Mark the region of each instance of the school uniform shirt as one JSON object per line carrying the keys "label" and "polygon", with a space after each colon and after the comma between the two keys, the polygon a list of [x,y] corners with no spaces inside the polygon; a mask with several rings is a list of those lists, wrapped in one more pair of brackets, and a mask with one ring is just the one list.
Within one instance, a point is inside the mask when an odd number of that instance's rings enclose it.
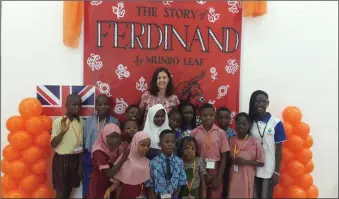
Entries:
{"label": "school uniform shirt", "polygon": [[[151,179],[149,180],[145,183],[145,187],[155,188],[154,189],[154,190],[157,195],[166,194],[172,194],[181,186],[183,186],[187,184],[187,180],[186,173],[185,173],[183,161],[178,157],[172,154],[171,156],[167,158],[162,152],[161,154],[157,156],[153,159],[150,161],[150,165]],[[170,180],[166,180],[167,163],[166,163],[169,159],[170,165],[171,176]]]}
{"label": "school uniform shirt", "polygon": [[[69,129],[68,130],[65,134],[63,138],[57,147],[54,148],[55,152],[61,155],[64,154],[72,154],[76,153],[74,151],[75,147],[80,146],[82,146],[83,140],[83,130],[84,120],[80,118],[73,118],[73,119],[70,123]],[[58,117],[58,118],[54,120],[52,128],[51,140],[55,137],[60,134],[62,129],[61,125],[61,121],[63,117]]]}
{"label": "school uniform shirt", "polygon": [[106,124],[113,123],[117,124],[118,126],[120,125],[119,121],[115,118],[111,116],[110,116],[103,120],[99,122],[99,129],[98,126],[98,116],[92,116],[88,118],[87,118],[84,124],[84,136],[83,134],[84,140],[84,147],[87,151],[91,152],[92,151],[92,147],[97,138],[99,133],[101,133],[101,132]]}
{"label": "school uniform shirt", "polygon": [[268,113],[267,113],[266,117],[262,120],[255,120],[252,127],[251,132],[252,136],[258,139],[263,144],[264,152],[265,162],[263,167],[257,167],[256,172],[256,177],[267,179],[271,178],[274,172],[275,168],[275,144],[280,143],[286,141],[286,135],[284,129],[283,124],[279,118],[275,117]]}
{"label": "school uniform shirt", "polygon": [[198,145],[198,151],[202,158],[207,159],[213,160],[217,162],[221,160],[221,155],[219,154],[230,151],[230,147],[226,135],[224,131],[214,124],[213,124],[212,128],[208,131],[205,130],[202,125],[201,125],[191,131],[191,136],[195,137],[196,140]]}

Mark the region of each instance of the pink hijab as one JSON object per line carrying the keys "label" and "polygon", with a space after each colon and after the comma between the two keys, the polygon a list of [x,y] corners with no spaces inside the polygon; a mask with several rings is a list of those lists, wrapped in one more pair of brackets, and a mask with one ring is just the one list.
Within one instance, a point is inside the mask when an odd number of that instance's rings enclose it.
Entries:
{"label": "pink hijab", "polygon": [[[143,183],[148,180],[150,179],[150,173],[149,160],[145,157],[140,157],[139,153],[138,152],[138,146],[139,142],[147,138],[151,139],[150,138],[146,132],[142,131],[140,131],[135,134],[132,140],[131,145],[130,153],[127,160],[126,160],[121,168],[116,174],[113,178],[125,184],[132,185],[137,185]],[[120,156],[118,160],[117,159],[118,162],[121,156]]]}
{"label": "pink hijab", "polygon": [[95,151],[101,151],[105,153],[108,156],[109,160],[109,161],[113,163],[117,157],[118,153],[118,146],[116,149],[112,149],[108,147],[107,143],[107,139],[106,137],[112,133],[115,132],[119,134],[121,134],[120,127],[113,123],[110,123],[104,126],[102,133],[99,134],[93,146],[92,151],[92,156]]}

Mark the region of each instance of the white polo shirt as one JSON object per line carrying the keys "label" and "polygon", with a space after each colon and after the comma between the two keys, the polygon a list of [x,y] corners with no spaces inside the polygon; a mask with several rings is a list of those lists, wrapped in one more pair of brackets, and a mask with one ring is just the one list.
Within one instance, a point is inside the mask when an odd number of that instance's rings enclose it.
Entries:
{"label": "white polo shirt", "polygon": [[[275,168],[275,144],[280,143],[286,141],[286,135],[284,129],[283,124],[279,118],[275,117],[268,113],[267,112],[267,116],[262,120],[255,120],[252,127],[251,132],[252,136],[258,139],[263,145],[265,158],[265,162],[263,167],[256,167],[256,177],[267,179],[271,178],[274,172]],[[265,128],[265,133],[264,131]]]}

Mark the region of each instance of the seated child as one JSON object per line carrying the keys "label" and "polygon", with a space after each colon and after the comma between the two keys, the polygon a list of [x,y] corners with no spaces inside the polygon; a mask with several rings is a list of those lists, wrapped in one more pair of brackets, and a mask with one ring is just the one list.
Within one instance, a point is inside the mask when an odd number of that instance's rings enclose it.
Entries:
{"label": "seated child", "polygon": [[187,179],[184,167],[183,161],[178,157],[173,154],[175,147],[175,133],[171,130],[163,130],[160,134],[160,141],[159,145],[161,148],[161,154],[157,156],[150,162],[150,166],[151,178],[145,183],[145,187],[149,188],[150,197],[151,199],[160,198],[173,198],[177,199],[181,190],[181,188],[187,184]]}
{"label": "seated child", "polygon": [[188,179],[188,184],[182,189],[180,193],[180,197],[185,198],[183,197],[194,198],[201,198],[205,199],[207,197],[206,192],[206,185],[205,176],[207,173],[202,157],[198,157],[197,146],[197,142],[193,137],[189,136],[182,138],[178,152],[178,156],[183,159],[186,175]]}
{"label": "seated child", "polygon": [[181,129],[182,134],[185,136],[189,136],[191,132],[191,130],[196,128],[196,110],[195,106],[188,101],[183,101],[179,104],[178,108],[182,116]]}
{"label": "seated child", "polygon": [[169,124],[168,116],[166,110],[160,103],[149,108],[146,119],[145,124],[143,131],[147,132],[149,135],[151,139],[151,147],[148,154],[147,153],[147,157],[151,160],[155,157],[161,153],[161,149],[159,145],[159,136],[162,131],[166,129],[170,129]]}
{"label": "seated child", "polygon": [[115,174],[113,178],[111,178],[112,185],[107,189],[105,193],[104,198],[110,198],[111,193],[119,187],[122,189],[117,194],[117,198],[125,199],[132,198],[142,197],[146,195],[143,188],[144,187],[143,183],[150,179],[150,173],[149,160],[145,157],[148,151],[150,146],[150,139],[147,133],[143,131],[136,133],[132,140],[131,145],[131,149],[128,158],[119,171]]}
{"label": "seated child", "polygon": [[233,163],[230,171],[229,186],[228,198],[253,198],[254,191],[254,183],[256,168],[264,166],[264,150],[259,140],[250,135],[250,130],[252,126],[249,115],[246,113],[239,113],[235,119],[236,124],[237,136],[235,136],[230,139],[231,151],[231,155],[233,159]]}

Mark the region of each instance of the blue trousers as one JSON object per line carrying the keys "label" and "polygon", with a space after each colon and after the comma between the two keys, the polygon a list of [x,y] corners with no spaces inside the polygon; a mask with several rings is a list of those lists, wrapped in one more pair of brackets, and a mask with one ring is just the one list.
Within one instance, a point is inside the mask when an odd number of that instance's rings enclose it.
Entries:
{"label": "blue trousers", "polygon": [[91,152],[90,152],[86,150],[83,155],[83,170],[84,174],[83,179],[83,187],[82,185],[83,191],[83,196],[86,197],[88,196],[89,185],[91,172],[92,172],[92,165],[91,156]]}

